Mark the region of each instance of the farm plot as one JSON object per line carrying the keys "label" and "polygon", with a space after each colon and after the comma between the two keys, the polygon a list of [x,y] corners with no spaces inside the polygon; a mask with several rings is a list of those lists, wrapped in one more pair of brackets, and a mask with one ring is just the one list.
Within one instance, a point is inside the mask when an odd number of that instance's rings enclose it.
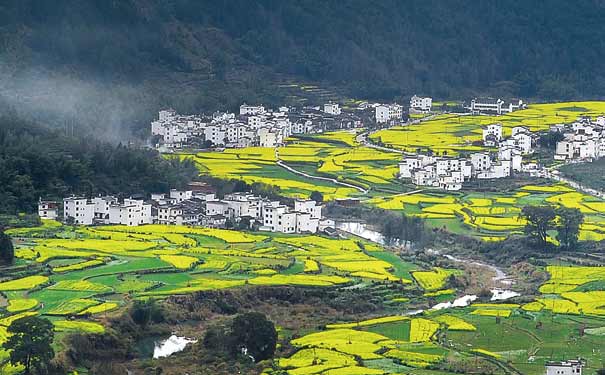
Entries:
{"label": "farm plot", "polygon": [[529,205],[550,204],[579,209],[585,214],[585,222],[581,227],[580,240],[593,240],[597,241],[605,239],[605,211],[598,209],[605,201],[574,191],[566,185],[560,184],[545,184],[543,185],[527,185],[509,193],[435,192],[426,193],[422,192],[369,199],[368,203],[384,209],[401,211],[409,215],[422,217],[426,219],[429,224],[440,227],[445,226],[454,232],[467,234],[487,240],[501,239],[508,235],[522,232],[525,222],[520,216],[522,207]]}
{"label": "farm plot", "polygon": [[579,116],[590,116],[594,118],[605,113],[605,102],[570,102],[566,103],[532,104],[526,109],[499,116],[463,116],[452,114],[445,114],[419,124],[388,129],[379,131],[371,135],[371,139],[376,142],[381,142],[389,146],[413,153],[418,149],[425,150],[431,150],[438,155],[446,155],[453,156],[461,152],[472,152],[486,149],[482,146],[477,146],[472,143],[482,140],[481,126],[500,122],[503,126],[504,136],[510,136],[512,127],[523,126],[528,127],[531,131],[548,130],[549,125],[572,122]]}
{"label": "farm plot", "polygon": [[[77,228],[55,225],[44,229],[44,238],[31,237],[18,246],[16,253],[20,261],[42,264],[42,274],[0,281],[0,291],[8,297],[9,303],[7,309],[0,312],[0,320],[5,325],[24,314],[49,316],[53,319],[88,318],[57,326],[58,330],[99,330],[94,321],[101,314],[110,314],[124,304],[125,299],[151,296],[161,298],[172,295],[219,289],[263,285],[288,285],[314,287],[344,286],[353,282],[367,282],[378,279],[399,284],[412,282],[397,271],[405,264],[396,257],[373,257],[371,253],[384,254],[384,249],[363,241],[305,235],[260,234],[218,229],[149,225],[137,227],[109,226],[90,228]],[[38,234],[37,229],[19,232],[22,237],[29,233]],[[71,239],[63,238],[68,233]]]}
{"label": "farm plot", "polygon": [[275,370],[285,370],[289,374],[324,374],[329,370],[336,373],[349,374],[353,367],[358,374],[400,374],[403,368],[414,371],[444,362],[451,351],[432,341],[436,333],[444,325],[441,321],[447,320],[453,329],[470,331],[475,327],[458,317],[443,315],[435,319],[397,316],[387,316],[358,322],[342,323],[327,326],[327,330],[317,332],[292,340],[291,344],[299,350],[287,358],[277,360]]}
{"label": "farm plot", "polygon": [[290,138],[285,146],[276,149],[253,147],[234,150],[228,149],[221,152],[209,152],[194,154],[180,154],[179,158],[189,158],[193,160],[202,173],[218,177],[242,179],[247,182],[259,182],[279,186],[284,194],[294,197],[308,197],[312,191],[320,191],[326,199],[341,198],[360,195],[359,190],[341,186],[325,180],[310,179],[293,173],[277,165],[277,161],[280,160],[300,171],[316,176],[333,178],[367,189],[371,187],[401,191],[401,185],[396,182],[395,176],[398,172],[399,154],[377,150],[356,144],[354,132],[342,131]]}

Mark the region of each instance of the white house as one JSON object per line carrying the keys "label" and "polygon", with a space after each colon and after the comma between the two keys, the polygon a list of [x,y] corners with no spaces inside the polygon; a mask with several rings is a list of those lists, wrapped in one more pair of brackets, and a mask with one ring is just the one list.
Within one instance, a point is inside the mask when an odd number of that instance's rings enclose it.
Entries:
{"label": "white house", "polygon": [[320,218],[316,218],[312,217],[312,214],[308,213],[302,213],[298,212],[296,215],[296,231],[299,233],[304,233],[306,232],[315,233],[318,231]]}
{"label": "white house", "polygon": [[512,100],[506,104],[504,100],[497,98],[475,98],[472,99],[468,108],[473,114],[488,113],[496,114],[500,115],[505,113],[509,113],[514,111],[525,107],[525,105],[521,99]]}
{"label": "white house", "polygon": [[377,123],[387,123],[396,121],[401,119],[403,114],[403,106],[396,104],[389,104],[387,105],[378,105],[375,109],[375,115]]}
{"label": "white house", "polygon": [[40,199],[38,203],[38,215],[41,219],[56,220],[58,217],[58,203],[55,201],[49,201]]}
{"label": "white house", "polygon": [[240,107],[240,115],[244,116],[245,115],[254,115],[261,114],[265,113],[265,109],[264,106],[254,106],[248,105],[244,103]]}
{"label": "white house", "polygon": [[214,145],[224,145],[226,137],[226,131],[218,125],[208,125],[204,130],[204,137],[206,141],[210,141]]}
{"label": "white house", "polygon": [[205,214],[208,216],[219,215],[227,216],[229,213],[229,205],[227,202],[221,201],[208,201],[210,202],[206,202],[206,210]]}
{"label": "white house", "polygon": [[583,367],[583,362],[579,360],[568,360],[570,361],[554,362],[546,362],[545,366],[546,368],[546,375],[582,375]]}
{"label": "white house", "polygon": [[71,197],[67,198],[64,198],[63,202],[64,206],[64,219],[67,220],[72,219],[75,224],[82,225],[92,225],[94,220],[95,208],[95,204],[91,202],[86,198],[80,197]]}
{"label": "white house", "polygon": [[511,172],[511,161],[507,160],[499,160],[498,162],[492,163],[488,169],[480,170],[477,174],[477,179],[496,179],[505,177],[510,176]]}
{"label": "white house", "polygon": [[325,102],[323,112],[332,115],[340,115],[341,113],[341,108],[340,108],[338,103],[334,103],[330,102],[331,103],[326,103]]}
{"label": "white house", "polygon": [[471,155],[471,163],[475,171],[484,171],[488,170],[491,166],[491,159],[488,153],[474,153],[472,154]]}
{"label": "white house", "polygon": [[310,217],[314,219],[320,219],[322,216],[322,206],[313,200],[305,200],[297,199],[294,203],[294,211],[302,213],[306,213],[310,214]]}
{"label": "white house", "polygon": [[410,100],[410,109],[416,112],[425,113],[427,113],[431,111],[432,103],[432,98],[428,97],[420,97],[416,95],[414,95]]}
{"label": "white house", "polygon": [[193,198],[193,191],[189,190],[184,190],[170,189],[170,198],[176,201],[176,203],[180,203],[185,200],[189,200]]}
{"label": "white house", "polygon": [[150,224],[153,222],[152,213],[152,205],[146,203],[142,200],[134,199],[125,199],[122,204],[117,203],[110,206],[109,211],[109,224],[117,224],[131,226],[136,226],[146,224]]}
{"label": "white house", "polygon": [[497,145],[502,139],[502,125],[497,123],[488,125],[482,129],[483,137],[483,142],[485,146],[492,147]]}
{"label": "white house", "polygon": [[182,225],[184,221],[183,214],[183,208],[178,205],[167,205],[163,206],[159,206],[158,209],[157,223],[167,225]]}
{"label": "white house", "polygon": [[533,153],[533,137],[528,133],[522,132],[518,132],[512,136],[512,140],[514,141],[514,145],[525,155]]}
{"label": "white house", "polygon": [[111,196],[101,196],[91,199],[95,206],[94,213],[95,220],[105,224],[109,224],[110,214],[110,210],[111,206],[118,203],[118,198]]}

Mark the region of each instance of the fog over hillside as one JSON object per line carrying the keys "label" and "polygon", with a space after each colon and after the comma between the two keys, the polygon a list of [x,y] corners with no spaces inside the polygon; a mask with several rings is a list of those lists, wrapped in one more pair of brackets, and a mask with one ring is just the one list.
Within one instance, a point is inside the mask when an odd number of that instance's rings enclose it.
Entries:
{"label": "fog over hillside", "polygon": [[60,127],[71,120],[108,139],[121,139],[133,129],[136,136],[159,107],[172,106],[185,113],[233,108],[240,101],[274,103],[284,100],[274,89],[275,83],[283,79],[324,84],[341,89],[344,95],[373,99],[391,99],[398,96],[420,93],[443,99],[493,93],[502,96],[517,96],[539,100],[600,97],[605,90],[605,76],[599,62],[605,54],[604,3],[597,0],[528,2],[519,0],[474,2],[472,6],[464,6],[462,1],[413,0],[407,1],[384,0],[372,4],[360,0],[299,2],[268,0],[201,1],[193,0],[128,0],[124,1],[60,0],[50,2],[34,0],[11,0],[0,4],[0,65],[0,91],[5,100],[27,115],[44,117],[46,121]]}

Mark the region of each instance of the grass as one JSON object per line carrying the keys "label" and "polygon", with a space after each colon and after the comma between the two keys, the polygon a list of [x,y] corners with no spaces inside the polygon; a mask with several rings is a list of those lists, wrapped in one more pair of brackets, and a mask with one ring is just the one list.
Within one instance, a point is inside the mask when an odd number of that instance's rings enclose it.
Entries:
{"label": "grass", "polygon": [[409,319],[403,321],[382,324],[373,326],[366,328],[367,331],[373,332],[384,336],[394,340],[409,341],[410,337],[410,327],[411,323]]}

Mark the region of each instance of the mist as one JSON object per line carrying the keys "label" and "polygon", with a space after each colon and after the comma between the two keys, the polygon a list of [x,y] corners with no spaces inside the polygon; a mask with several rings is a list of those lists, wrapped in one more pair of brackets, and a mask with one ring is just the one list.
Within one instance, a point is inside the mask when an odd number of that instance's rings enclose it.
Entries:
{"label": "mist", "polygon": [[20,117],[62,130],[65,134],[82,137],[91,136],[113,143],[126,143],[138,140],[145,134],[146,125],[155,112],[150,109],[155,105],[147,103],[140,88],[129,84],[105,81],[94,79],[75,78],[64,74],[41,70],[28,69],[14,74],[0,72],[0,96],[4,102],[14,109]]}

